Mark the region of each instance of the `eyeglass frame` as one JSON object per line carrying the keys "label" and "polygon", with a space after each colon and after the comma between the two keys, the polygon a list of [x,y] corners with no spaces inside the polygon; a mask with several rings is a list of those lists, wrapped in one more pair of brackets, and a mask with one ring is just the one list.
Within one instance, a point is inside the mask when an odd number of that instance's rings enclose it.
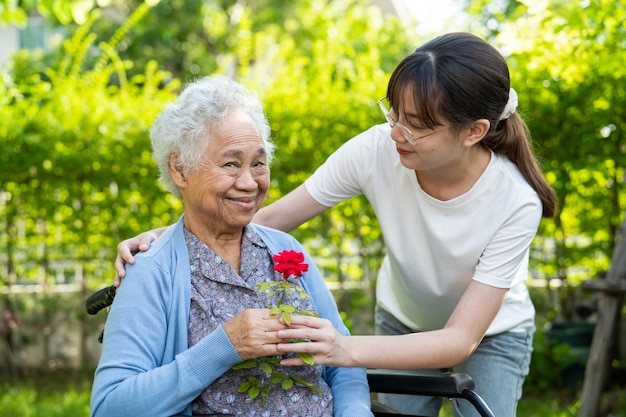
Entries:
{"label": "eyeglass frame", "polygon": [[398,121],[394,121],[391,116],[391,112],[393,109],[393,107],[389,108],[383,103],[383,100],[387,100],[387,97],[381,97],[377,102],[385,118],[389,124],[392,129],[396,126],[398,126],[405,140],[412,145],[414,145],[420,140],[427,137],[435,134],[449,127],[449,125],[441,129],[432,132],[425,135],[416,137],[411,131],[411,130],[404,125]]}

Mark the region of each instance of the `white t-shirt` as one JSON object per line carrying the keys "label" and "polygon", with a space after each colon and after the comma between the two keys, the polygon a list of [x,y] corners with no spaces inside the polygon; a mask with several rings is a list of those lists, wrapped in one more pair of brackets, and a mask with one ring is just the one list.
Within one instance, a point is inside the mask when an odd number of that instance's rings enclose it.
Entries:
{"label": "white t-shirt", "polygon": [[491,335],[507,331],[520,331],[533,327],[535,311],[525,284],[528,274],[529,247],[536,233],[542,214],[541,201],[514,164],[504,157],[493,153],[488,167],[470,191],[451,200],[441,201],[425,193],[420,187],[414,170],[408,169],[401,164],[387,123],[373,127],[348,141],[330,156],[304,184],[315,201],[330,207],[357,195],[365,195],[374,209],[384,236],[387,253],[377,279],[377,303],[414,331],[425,331],[443,328],[471,279],[499,288],[510,288],[504,304],[486,334]]}

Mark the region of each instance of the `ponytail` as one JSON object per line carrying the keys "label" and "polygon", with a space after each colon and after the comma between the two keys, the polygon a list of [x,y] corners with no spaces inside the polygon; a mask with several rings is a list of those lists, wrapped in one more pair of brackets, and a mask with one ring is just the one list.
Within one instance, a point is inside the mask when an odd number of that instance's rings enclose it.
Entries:
{"label": "ponytail", "polygon": [[499,121],[495,130],[488,133],[481,142],[486,147],[495,153],[500,154],[505,156],[515,164],[529,184],[535,191],[538,195],[542,203],[544,218],[552,218],[555,214],[557,202],[556,194],[545,178],[540,168],[538,160],[534,152],[527,125],[516,112],[506,119]]}

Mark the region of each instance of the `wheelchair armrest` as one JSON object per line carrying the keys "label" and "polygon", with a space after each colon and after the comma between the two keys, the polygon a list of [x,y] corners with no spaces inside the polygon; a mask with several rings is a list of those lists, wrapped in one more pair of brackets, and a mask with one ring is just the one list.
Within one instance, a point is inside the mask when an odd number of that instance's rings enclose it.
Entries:
{"label": "wheelchair armrest", "polygon": [[376,369],[367,369],[367,376],[371,392],[434,396],[451,397],[460,397],[464,389],[474,390],[474,381],[469,375],[461,373],[456,373],[437,371],[419,371]]}
{"label": "wheelchair armrest", "polygon": [[462,398],[470,402],[482,417],[494,417],[493,413],[485,402],[474,390],[474,381],[469,375],[462,373],[435,371],[418,371],[379,369],[367,369],[367,377],[371,392],[378,393],[387,393],[432,396],[451,398]]}

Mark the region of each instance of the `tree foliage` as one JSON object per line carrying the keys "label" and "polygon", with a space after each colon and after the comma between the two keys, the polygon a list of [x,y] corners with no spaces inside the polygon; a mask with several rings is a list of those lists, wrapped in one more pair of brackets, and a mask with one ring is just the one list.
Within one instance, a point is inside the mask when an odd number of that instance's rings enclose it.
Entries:
{"label": "tree foliage", "polygon": [[[74,273],[78,264],[85,277],[96,273],[100,281],[111,278],[109,262],[114,256],[116,242],[138,229],[138,221],[172,222],[180,208],[158,187],[146,130],[164,103],[172,98],[178,82],[174,81],[153,62],[149,63],[142,74],[126,78],[128,63],[119,59],[111,42],[101,42],[98,46],[88,21],[64,46],[65,58],[55,67],[41,72],[29,70],[38,59],[24,51],[15,56],[13,63],[1,74],[0,93],[0,108],[4,121],[0,126],[1,147],[0,156],[0,213],[2,270],[0,284],[9,285],[22,281],[43,283],[64,282],[62,276]],[[85,68],[84,62],[87,52],[95,48],[100,51],[100,57],[91,67]]]}
{"label": "tree foliage", "polygon": [[104,6],[110,3],[110,0],[0,0],[0,23],[7,24],[13,24],[23,27],[27,24],[28,20],[30,14],[35,12],[50,20],[65,24],[75,23],[82,24],[86,23],[90,11],[98,5]]}

